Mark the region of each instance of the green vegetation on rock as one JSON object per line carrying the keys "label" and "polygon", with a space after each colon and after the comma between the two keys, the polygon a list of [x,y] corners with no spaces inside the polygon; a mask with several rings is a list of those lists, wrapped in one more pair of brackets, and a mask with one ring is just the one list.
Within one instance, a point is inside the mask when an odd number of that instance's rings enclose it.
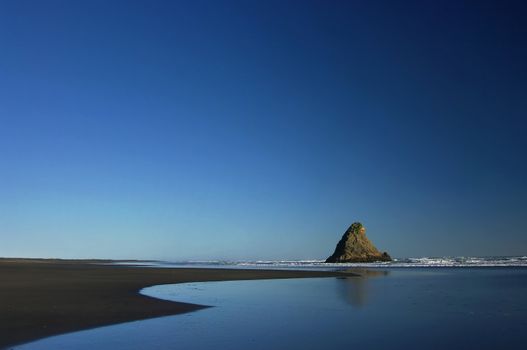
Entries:
{"label": "green vegetation on rock", "polygon": [[359,262],[392,261],[391,257],[386,252],[382,253],[376,248],[366,236],[366,228],[359,222],[355,222],[348,228],[337,245],[334,252],[325,262],[332,263]]}

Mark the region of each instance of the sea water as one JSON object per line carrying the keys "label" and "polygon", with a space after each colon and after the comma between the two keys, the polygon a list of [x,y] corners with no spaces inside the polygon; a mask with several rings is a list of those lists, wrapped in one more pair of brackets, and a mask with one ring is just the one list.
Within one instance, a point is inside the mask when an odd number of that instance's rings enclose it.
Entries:
{"label": "sea water", "polygon": [[527,343],[527,268],[393,268],[357,270],[364,277],[211,282],[155,286],[142,290],[143,294],[158,298],[214,306],[196,312],[105,327],[52,337],[17,347],[15,349],[268,349],[476,349],[524,349]]}
{"label": "sea water", "polygon": [[246,269],[283,269],[331,271],[353,268],[393,268],[456,267],[527,267],[527,256],[501,256],[479,257],[467,257],[424,257],[394,258],[393,261],[383,262],[361,263],[327,263],[323,260],[267,260],[245,261],[213,260],[173,261],[126,261],[110,263],[112,265],[129,265],[146,267],[167,268],[223,268]]}

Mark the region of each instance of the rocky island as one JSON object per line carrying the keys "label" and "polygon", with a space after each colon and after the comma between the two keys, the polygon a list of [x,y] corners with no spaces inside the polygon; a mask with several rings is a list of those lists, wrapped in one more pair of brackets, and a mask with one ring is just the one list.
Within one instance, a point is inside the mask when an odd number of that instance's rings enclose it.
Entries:
{"label": "rocky island", "polygon": [[385,252],[381,253],[371,242],[366,236],[366,228],[359,222],[355,222],[348,228],[337,245],[333,254],[326,259],[326,263],[350,263],[385,261],[392,261],[391,257]]}

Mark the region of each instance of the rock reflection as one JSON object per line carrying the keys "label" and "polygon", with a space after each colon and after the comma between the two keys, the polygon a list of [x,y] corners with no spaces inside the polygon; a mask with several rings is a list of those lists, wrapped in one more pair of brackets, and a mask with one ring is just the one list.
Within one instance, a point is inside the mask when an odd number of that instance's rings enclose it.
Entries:
{"label": "rock reflection", "polygon": [[356,277],[349,277],[339,278],[337,284],[338,294],[348,303],[356,307],[361,307],[367,304],[368,301],[371,296],[371,292],[369,289],[369,282],[370,278],[383,277],[389,275],[389,271],[385,270],[359,269],[351,269],[345,271],[360,275]]}

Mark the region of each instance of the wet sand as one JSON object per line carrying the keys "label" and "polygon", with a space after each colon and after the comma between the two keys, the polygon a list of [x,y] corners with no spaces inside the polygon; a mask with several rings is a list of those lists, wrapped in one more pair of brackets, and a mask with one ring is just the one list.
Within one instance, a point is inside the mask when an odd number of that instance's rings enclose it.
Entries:
{"label": "wet sand", "polygon": [[319,277],[350,275],[346,273],[270,270],[213,269],[189,268],[150,268],[126,266],[100,265],[110,261],[76,260],[4,259],[0,259],[0,349],[10,346],[49,336],[107,325],[189,312],[203,308],[205,306],[159,300],[140,295],[138,291],[144,287],[161,284],[208,281]]}

